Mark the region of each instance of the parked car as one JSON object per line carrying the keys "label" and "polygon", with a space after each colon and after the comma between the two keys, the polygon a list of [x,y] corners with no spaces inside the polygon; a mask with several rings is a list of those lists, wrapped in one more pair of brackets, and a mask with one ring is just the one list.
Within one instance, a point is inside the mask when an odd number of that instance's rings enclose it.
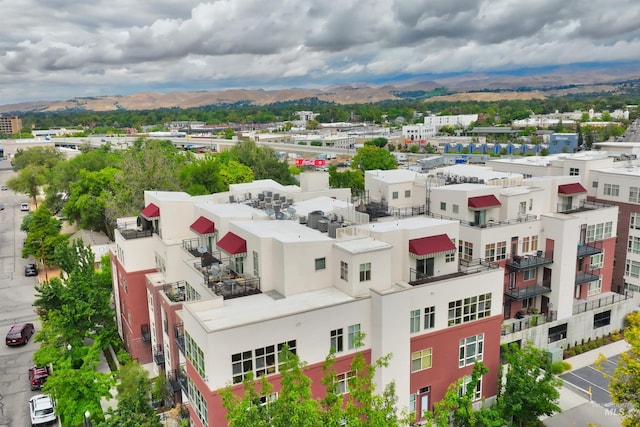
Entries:
{"label": "parked car", "polygon": [[4,210],[5,208],[4,204],[1,204],[0,202],[0,210]]}
{"label": "parked car", "polygon": [[32,391],[42,389],[43,386],[50,373],[49,368],[47,367],[40,367],[34,366],[29,368],[28,372],[31,389]]}
{"label": "parked car", "polygon": [[37,264],[31,263],[27,263],[24,268],[24,272],[25,276],[29,277],[30,276],[37,276],[38,274],[38,269],[36,265]]}
{"label": "parked car", "polygon": [[7,346],[25,345],[34,333],[35,331],[34,325],[31,323],[23,323],[21,324],[17,324],[12,326],[6,336],[5,342]]}
{"label": "parked car", "polygon": [[29,207],[28,203],[21,203],[20,208],[21,211],[26,212],[24,211],[29,211]]}
{"label": "parked car", "polygon": [[0,188],[3,192],[4,191],[8,190],[8,187],[6,185],[2,185]]}
{"label": "parked car", "polygon": [[55,412],[54,403],[49,395],[39,394],[29,398],[29,407],[31,422],[31,426],[37,426],[55,423],[57,419]]}

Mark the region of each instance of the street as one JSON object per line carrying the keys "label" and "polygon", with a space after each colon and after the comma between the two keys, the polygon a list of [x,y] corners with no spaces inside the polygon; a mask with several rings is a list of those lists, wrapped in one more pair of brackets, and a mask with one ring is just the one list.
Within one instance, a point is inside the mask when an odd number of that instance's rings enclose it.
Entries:
{"label": "street", "polygon": [[[19,204],[27,200],[27,196],[18,194],[10,190],[2,190],[0,194],[0,203],[6,207],[0,213],[0,328],[3,340],[12,323],[31,322],[35,324],[36,332],[40,330],[40,323],[32,305],[34,300],[37,277],[24,277],[24,264],[29,261],[22,259],[20,253],[25,234],[20,231],[20,225],[26,213],[20,211]],[[0,347],[0,427],[24,427],[31,426],[27,402],[30,397],[40,392],[30,390],[28,378],[28,368],[33,364],[32,355],[39,346],[32,337],[26,346],[8,347],[3,343]],[[4,185],[9,177],[13,174],[9,161],[3,160],[0,164],[0,185]]]}

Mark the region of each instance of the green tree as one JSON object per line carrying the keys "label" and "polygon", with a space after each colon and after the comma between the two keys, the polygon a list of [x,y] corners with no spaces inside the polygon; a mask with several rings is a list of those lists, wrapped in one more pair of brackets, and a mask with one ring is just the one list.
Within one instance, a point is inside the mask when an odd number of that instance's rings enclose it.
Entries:
{"label": "green tree", "polygon": [[[622,425],[625,427],[631,427],[640,425],[640,399],[638,395],[640,388],[640,312],[636,311],[627,315],[626,320],[628,326],[624,332],[624,338],[630,346],[628,350],[622,353],[618,362],[618,365],[610,378],[609,385],[612,401],[617,405],[621,405],[621,411]],[[605,356],[599,355],[599,363],[603,362]]]}
{"label": "green tree", "polygon": [[521,348],[516,344],[505,347],[504,356],[507,363],[504,388],[498,399],[499,404],[503,411],[505,418],[510,420],[518,426],[524,426],[535,425],[541,416],[545,415],[549,416],[562,410],[557,403],[560,395],[558,390],[563,382],[552,373],[551,362],[545,351],[534,347],[532,343],[528,342]]}
{"label": "green tree", "polygon": [[202,195],[225,191],[225,185],[220,175],[221,165],[216,156],[208,154],[201,158],[194,158],[191,162],[184,165],[178,174],[180,179],[182,189],[191,195]]}
{"label": "green tree", "polygon": [[37,196],[40,194],[40,187],[46,183],[47,170],[45,166],[32,164],[28,164],[24,168],[20,169],[17,175],[12,177],[7,180],[7,186],[14,191],[27,194],[33,201],[35,206],[38,206]]}
{"label": "green tree", "polygon": [[352,166],[363,171],[376,169],[385,170],[396,169],[397,165],[395,158],[388,150],[379,148],[371,145],[369,146],[365,146],[357,150],[357,154],[352,158]]}
{"label": "green tree", "polygon": [[21,254],[24,259],[30,256],[41,261],[44,266],[56,264],[55,251],[57,246],[65,242],[67,238],[59,234],[61,226],[60,221],[53,217],[48,209],[41,207],[26,215],[20,228],[27,233],[27,234]]}
{"label": "green tree", "polygon": [[318,129],[319,125],[318,121],[314,120],[309,120],[306,125],[306,129],[309,130],[314,130]]}
{"label": "green tree", "polygon": [[109,232],[109,225],[106,218],[105,213],[107,206],[109,200],[113,198],[115,183],[115,177],[118,172],[118,169],[107,167],[99,171],[91,172],[84,169],[80,171],[76,181],[71,184],[69,196],[64,206],[63,213],[69,218],[77,222],[80,228],[105,232]]}
{"label": "green tree", "polygon": [[223,191],[227,191],[230,184],[252,182],[254,179],[253,171],[249,167],[239,163],[239,162],[233,160],[229,160],[226,164],[222,164],[220,170],[220,177],[223,184]]}
{"label": "green tree", "polygon": [[48,146],[37,146],[26,149],[19,149],[17,151],[12,159],[11,164],[15,171],[19,171],[30,165],[35,166],[42,166],[47,170],[52,168],[59,162],[65,160],[65,155],[54,147]]}
{"label": "green tree", "polygon": [[383,137],[379,137],[371,140],[365,141],[364,144],[365,146],[370,145],[372,145],[380,148],[384,148],[388,143],[388,139]]}
{"label": "green tree", "polygon": [[224,131],[224,135],[225,139],[230,140],[235,136],[235,132],[234,130],[230,128],[226,128]]}
{"label": "green tree", "polygon": [[329,174],[329,184],[331,188],[350,188],[353,196],[364,190],[364,175],[361,169],[346,170],[342,172],[339,172],[336,165],[331,165],[328,170]]}

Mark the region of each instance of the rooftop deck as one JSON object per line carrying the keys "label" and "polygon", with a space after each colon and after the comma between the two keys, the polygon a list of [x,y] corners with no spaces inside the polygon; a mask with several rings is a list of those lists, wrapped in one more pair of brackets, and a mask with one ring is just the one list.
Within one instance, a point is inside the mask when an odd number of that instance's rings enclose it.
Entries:
{"label": "rooftop deck", "polygon": [[499,268],[498,264],[489,262],[479,259],[470,261],[462,260],[459,261],[459,268],[457,272],[436,276],[431,276],[420,272],[412,268],[410,270],[410,279],[408,283],[412,286],[416,286],[450,279],[477,273]]}

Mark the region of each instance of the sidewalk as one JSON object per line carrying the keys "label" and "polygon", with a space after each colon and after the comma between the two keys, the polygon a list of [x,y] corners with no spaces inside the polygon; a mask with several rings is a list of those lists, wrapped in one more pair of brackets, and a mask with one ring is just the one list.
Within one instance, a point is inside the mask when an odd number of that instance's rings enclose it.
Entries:
{"label": "sidewalk", "polygon": [[[116,409],[117,407],[117,390],[115,386],[110,389],[111,396],[114,396],[110,399],[102,398],[101,403],[102,410],[106,413],[109,408]],[[100,362],[97,368],[97,371],[103,373],[112,373],[106,358],[104,352],[100,352]],[[112,356],[115,357],[115,355]]]}

